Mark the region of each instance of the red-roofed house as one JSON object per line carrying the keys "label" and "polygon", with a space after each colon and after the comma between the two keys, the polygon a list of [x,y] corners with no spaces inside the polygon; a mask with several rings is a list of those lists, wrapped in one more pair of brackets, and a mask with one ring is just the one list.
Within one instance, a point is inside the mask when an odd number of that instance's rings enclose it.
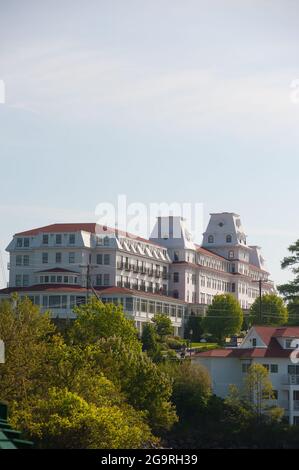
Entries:
{"label": "red-roofed house", "polygon": [[263,365],[268,369],[270,378],[272,382],[276,397],[276,403],[281,407],[285,409],[285,413],[289,416],[289,420],[290,424],[299,424],[299,356],[299,348],[299,327],[280,327],[256,326],[251,328],[239,347],[231,348],[216,349],[196,354],[193,358],[194,362],[205,366],[208,370],[211,376],[214,394],[225,398],[229,390],[229,386],[234,383],[240,390],[243,385],[243,381],[249,367],[254,363],[258,363]]}

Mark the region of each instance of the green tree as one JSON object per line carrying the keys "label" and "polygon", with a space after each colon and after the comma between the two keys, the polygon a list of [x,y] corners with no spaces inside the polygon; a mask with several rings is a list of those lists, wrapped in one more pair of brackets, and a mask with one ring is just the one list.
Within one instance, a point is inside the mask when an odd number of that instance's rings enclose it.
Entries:
{"label": "green tree", "polygon": [[132,320],[126,318],[121,305],[116,305],[108,303],[105,304],[93,297],[92,297],[87,304],[83,304],[75,309],[77,317],[73,325],[70,330],[69,337],[73,344],[91,344],[97,342],[99,338],[121,337],[123,343],[128,345],[132,350],[141,351],[141,344],[139,340],[137,331]]}
{"label": "green tree", "polygon": [[278,286],[278,290],[284,297],[288,302],[296,302],[299,298],[299,239],[295,243],[289,246],[288,250],[291,255],[284,258],[281,264],[282,269],[290,268],[295,277],[294,280],[282,285]]}
{"label": "green tree", "polygon": [[208,309],[207,314],[204,320],[205,329],[215,337],[221,344],[227,336],[239,333],[243,322],[243,312],[236,298],[229,294],[225,294],[223,295],[216,295]]}
{"label": "green tree", "polygon": [[277,326],[286,324],[288,319],[288,311],[284,303],[282,298],[274,294],[263,294],[261,304],[261,309],[262,315],[260,319],[260,300],[258,297],[250,308],[250,323],[256,325],[260,324],[264,325],[268,325]]}
{"label": "green tree", "polygon": [[299,324],[299,298],[297,299],[295,299],[287,304],[288,314],[288,324],[292,326],[298,326]]}
{"label": "green tree", "polygon": [[153,361],[158,362],[161,360],[161,347],[157,340],[157,334],[155,328],[153,324],[147,323],[143,328],[142,337],[141,335],[142,347],[143,351],[146,351],[149,356],[150,357],[151,357]]}
{"label": "green tree", "polygon": [[[69,343],[73,349],[76,345],[75,355],[81,357],[78,362],[90,363],[93,371],[84,373],[91,377],[102,372],[105,376],[109,377],[125,396],[129,404],[138,410],[145,411],[148,421],[154,432],[159,432],[164,429],[168,429],[178,420],[170,399],[172,390],[170,378],[160,370],[147,354],[142,351],[142,344],[138,339],[135,328],[130,320],[126,319],[121,309],[112,305],[102,303],[91,299],[89,304],[78,307],[76,311],[78,317],[70,331]],[[167,324],[162,315],[161,326],[161,332],[165,333]],[[76,363],[71,367],[62,367],[66,374],[77,367]],[[69,377],[77,377],[72,371]],[[88,362],[83,358],[89,357]],[[78,373],[82,374],[80,368]]]}
{"label": "green tree", "polygon": [[141,351],[133,351],[126,345],[122,342],[121,338],[112,338],[106,339],[102,338],[93,348],[93,359],[96,367],[112,380],[120,389],[124,394],[129,403],[135,408],[146,412],[148,420],[154,432],[160,433],[163,430],[170,429],[177,419],[175,409],[171,402],[172,384],[170,377],[159,368],[149,357],[149,356]]}
{"label": "green tree", "polygon": [[0,302],[0,338],[4,341],[5,347],[5,364],[1,364],[0,371],[0,400],[10,403],[15,400],[20,401],[24,399],[31,393],[33,393],[44,384],[44,365],[46,362],[50,351],[57,339],[55,335],[55,328],[47,314],[40,315],[39,308],[33,305],[31,301],[27,298],[22,300],[14,296],[13,299]]}
{"label": "green tree", "polygon": [[184,329],[185,331],[185,338],[196,342],[200,341],[204,332],[204,322],[202,317],[196,316],[189,316],[188,320]]}
{"label": "green tree", "polygon": [[155,326],[155,328],[156,332],[162,342],[164,340],[166,336],[173,335],[173,327],[170,320],[169,316],[168,316],[164,314],[156,314],[152,320]]}
{"label": "green tree", "polygon": [[274,399],[274,395],[272,383],[269,377],[269,374],[267,370],[262,364],[255,363],[250,366],[247,374],[244,381],[244,394],[246,399],[251,405],[254,412],[257,417],[260,417],[265,411],[270,409],[269,400]]}
{"label": "green tree", "polygon": [[164,367],[167,372],[171,377],[173,381],[172,401],[176,407],[177,413],[180,419],[180,423],[184,426],[191,426],[197,422],[206,406],[211,394],[211,380],[207,369],[200,365],[193,364],[188,360],[184,360],[183,362],[177,363],[167,363]]}
{"label": "green tree", "polygon": [[29,437],[35,441],[38,446],[45,448],[81,448],[86,449],[95,448],[99,449],[136,448],[152,445],[157,442],[144,420],[143,415],[129,406],[121,407],[109,400],[107,396],[103,397],[103,403],[100,407],[88,402],[78,395],[65,389],[50,388],[46,397],[28,400],[23,407],[16,406],[13,417],[11,421],[14,426],[24,429]]}

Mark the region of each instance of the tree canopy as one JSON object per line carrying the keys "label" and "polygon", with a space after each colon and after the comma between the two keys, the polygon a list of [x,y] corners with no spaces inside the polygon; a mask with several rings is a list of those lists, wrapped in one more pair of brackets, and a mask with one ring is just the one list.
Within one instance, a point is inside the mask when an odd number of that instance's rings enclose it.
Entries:
{"label": "tree canopy", "polygon": [[289,246],[288,250],[291,254],[283,259],[281,265],[282,269],[290,268],[295,277],[293,280],[288,283],[278,286],[278,290],[284,297],[288,301],[293,302],[299,300],[299,238],[295,243]]}
{"label": "tree canopy", "polygon": [[[288,320],[288,312],[287,308],[284,304],[283,299],[275,294],[269,294],[271,293],[262,295],[261,303],[261,307],[260,306],[260,300],[258,297],[253,304],[250,309],[250,320],[251,324],[258,325],[266,325],[277,326],[286,324]],[[260,314],[260,308],[261,308],[261,315]]]}
{"label": "tree canopy", "polygon": [[223,295],[216,295],[213,300],[212,304],[208,307],[207,314],[204,320],[205,329],[217,339],[221,344],[227,336],[239,333],[243,323],[243,312],[237,299],[233,296],[229,294],[225,294]]}

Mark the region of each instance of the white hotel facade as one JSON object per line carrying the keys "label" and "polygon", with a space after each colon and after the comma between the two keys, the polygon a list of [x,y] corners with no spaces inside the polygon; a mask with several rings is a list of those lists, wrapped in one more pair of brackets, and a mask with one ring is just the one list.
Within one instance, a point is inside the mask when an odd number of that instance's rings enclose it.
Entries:
{"label": "white hotel facade", "polygon": [[238,299],[243,309],[248,310],[259,294],[259,280],[262,284],[262,292],[273,291],[273,286],[258,246],[248,246],[239,215],[232,213],[212,214],[201,245],[193,242],[182,217],[158,217],[151,236],[148,240],[117,230],[90,223],[55,224],[15,234],[7,249],[10,255],[9,268],[9,285],[0,291],[0,298],[6,298],[16,291],[21,296],[28,296],[44,310],[50,310],[54,318],[74,318],[73,308],[86,300],[93,290],[105,302],[122,303],[125,312],[135,320],[137,328],[141,331],[144,323],[148,322],[156,313],[163,312],[169,315],[177,334],[183,334],[184,318],[191,314],[202,314],[216,294],[231,293]]}

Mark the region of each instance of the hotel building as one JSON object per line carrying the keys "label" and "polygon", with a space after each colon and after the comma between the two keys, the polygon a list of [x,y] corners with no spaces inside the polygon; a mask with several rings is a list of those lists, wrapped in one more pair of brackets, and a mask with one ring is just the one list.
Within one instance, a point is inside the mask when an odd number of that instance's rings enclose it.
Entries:
{"label": "hotel building", "polygon": [[122,231],[90,223],[55,224],[15,234],[7,249],[10,255],[9,268],[9,283],[7,288],[0,290],[0,298],[7,298],[12,292],[18,292],[20,296],[28,296],[44,310],[50,310],[53,317],[62,318],[74,318],[73,308],[83,302],[94,293],[105,302],[121,303],[126,313],[135,320],[137,328],[142,332],[142,325],[147,322],[157,313],[162,312],[169,315],[177,334],[183,334],[184,318],[192,314],[203,314],[207,305],[211,304],[215,294],[231,293],[238,299],[243,309],[247,310],[258,296],[260,283],[263,293],[274,289],[258,246],[249,246],[239,216],[233,213],[212,214],[201,245],[193,242],[184,220],[180,217],[159,217],[149,239],[138,237]]}

